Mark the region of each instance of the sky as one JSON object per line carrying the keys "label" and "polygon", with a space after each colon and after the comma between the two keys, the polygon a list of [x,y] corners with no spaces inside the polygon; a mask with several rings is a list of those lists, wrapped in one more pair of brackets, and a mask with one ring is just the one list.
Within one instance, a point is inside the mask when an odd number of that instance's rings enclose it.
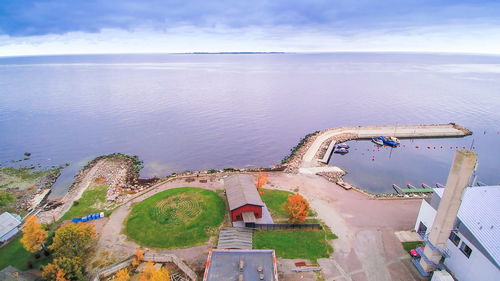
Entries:
{"label": "sky", "polygon": [[203,0],[0,0],[0,56],[115,53],[166,53],[251,51],[258,52],[421,52],[500,54],[500,0],[493,0],[340,0],[268,0],[221,0],[217,1]]}

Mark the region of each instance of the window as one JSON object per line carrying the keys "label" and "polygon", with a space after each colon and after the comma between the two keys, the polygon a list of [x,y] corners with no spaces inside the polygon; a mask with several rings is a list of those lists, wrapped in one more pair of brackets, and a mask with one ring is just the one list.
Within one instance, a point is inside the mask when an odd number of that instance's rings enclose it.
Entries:
{"label": "window", "polygon": [[427,230],[427,226],[421,222],[420,221],[419,226],[417,232],[421,237],[424,237],[426,233]]}
{"label": "window", "polygon": [[472,252],[472,249],[467,246],[463,241],[460,247],[460,249],[465,255],[465,256],[469,258]]}
{"label": "window", "polygon": [[450,236],[449,237],[449,238],[453,243],[454,244],[457,246],[458,246],[460,242],[460,238],[458,236],[455,232],[451,232]]}

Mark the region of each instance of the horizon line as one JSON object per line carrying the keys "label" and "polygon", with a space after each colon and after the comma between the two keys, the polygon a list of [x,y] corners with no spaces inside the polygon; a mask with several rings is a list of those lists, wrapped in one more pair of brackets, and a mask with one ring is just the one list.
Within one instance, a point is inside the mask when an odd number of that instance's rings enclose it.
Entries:
{"label": "horizon line", "polygon": [[266,54],[270,55],[277,54],[346,54],[351,53],[364,54],[362,53],[371,54],[416,54],[439,55],[460,55],[483,56],[500,56],[500,53],[486,53],[464,52],[451,52],[429,51],[232,51],[210,52],[197,51],[195,52],[133,52],[101,53],[72,53],[50,54],[13,55],[0,55],[0,59],[7,58],[36,57],[76,56],[107,55],[225,55],[237,55],[260,54],[264,55]]}

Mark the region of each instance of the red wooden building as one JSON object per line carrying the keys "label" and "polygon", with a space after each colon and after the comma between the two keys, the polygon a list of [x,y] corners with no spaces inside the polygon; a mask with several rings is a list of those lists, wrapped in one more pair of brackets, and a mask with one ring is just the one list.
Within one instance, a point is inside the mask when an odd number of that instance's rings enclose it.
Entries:
{"label": "red wooden building", "polygon": [[243,221],[247,224],[255,224],[255,220],[262,217],[262,208],[264,204],[260,196],[256,187],[256,183],[252,176],[248,175],[233,175],[224,180],[225,189],[231,215],[232,221]]}

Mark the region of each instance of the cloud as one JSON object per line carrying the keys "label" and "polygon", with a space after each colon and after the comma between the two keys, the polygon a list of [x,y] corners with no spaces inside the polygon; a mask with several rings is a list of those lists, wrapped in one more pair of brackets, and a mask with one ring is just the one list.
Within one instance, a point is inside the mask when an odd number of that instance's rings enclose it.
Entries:
{"label": "cloud", "polygon": [[97,33],[104,29],[123,29],[131,31],[144,28],[150,28],[163,31],[182,26],[192,26],[202,28],[214,28],[218,26],[225,26],[233,28],[242,28],[254,26],[270,28],[284,26],[300,28],[309,27],[341,33],[362,31],[377,28],[399,28],[456,23],[464,23],[499,22],[497,12],[500,8],[500,1],[472,1],[450,0],[446,1],[424,0],[388,0],[382,1],[352,0],[305,0],[301,1],[287,0],[260,0],[248,1],[226,0],[213,1],[197,0],[94,0],[78,1],[56,0],[2,0],[0,4],[0,33],[11,36],[32,36],[73,32]]}
{"label": "cloud", "polygon": [[382,0],[378,1],[360,0],[278,0],[268,1],[260,0],[248,1],[226,0],[211,1],[197,0],[94,0],[78,1],[56,0],[1,0],[0,5],[0,56],[44,54],[172,52],[213,51],[420,51],[498,53],[500,18],[496,15],[500,8],[500,1],[470,0]]}
{"label": "cloud", "polygon": [[500,27],[479,26],[456,26],[413,28],[408,28],[396,33],[392,30],[380,30],[360,32],[356,34],[340,35],[311,28],[305,28],[298,30],[292,27],[282,27],[271,29],[259,27],[234,28],[220,26],[216,28],[200,28],[189,26],[173,28],[168,31],[160,31],[152,29],[145,29],[130,31],[119,29],[105,29],[97,33],[73,32],[61,35],[51,35],[24,37],[0,37],[0,56],[76,54],[131,53],[163,53],[239,51],[268,51],[313,52],[348,51],[373,52],[390,51],[411,52],[474,53],[481,53],[500,54]]}

